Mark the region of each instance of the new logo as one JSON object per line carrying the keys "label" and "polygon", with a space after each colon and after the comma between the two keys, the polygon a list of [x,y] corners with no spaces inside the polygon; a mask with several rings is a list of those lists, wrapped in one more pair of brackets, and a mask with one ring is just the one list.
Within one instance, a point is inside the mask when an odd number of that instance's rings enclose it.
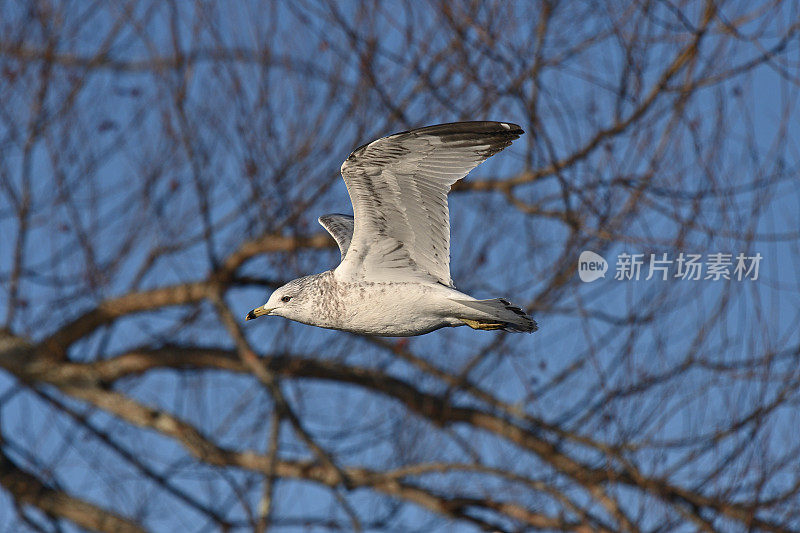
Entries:
{"label": "new logo", "polygon": [[605,274],[608,269],[608,264],[603,257],[591,251],[582,251],[579,257],[578,272],[581,281],[586,282],[591,282],[600,278],[604,278]]}

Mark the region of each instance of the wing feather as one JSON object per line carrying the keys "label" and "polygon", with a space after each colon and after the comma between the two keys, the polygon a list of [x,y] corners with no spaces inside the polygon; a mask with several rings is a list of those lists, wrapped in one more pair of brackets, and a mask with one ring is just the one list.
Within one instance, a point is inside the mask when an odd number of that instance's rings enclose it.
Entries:
{"label": "wing feather", "polygon": [[340,250],[341,260],[344,260],[352,238],[354,225],[354,217],[342,214],[329,214],[318,217],[318,222],[328,231],[335,240]]}
{"label": "wing feather", "polygon": [[507,147],[525,132],[516,124],[496,122],[462,122],[425,127],[384,137],[356,149],[343,164],[341,171],[353,205],[355,217],[350,244],[336,275],[376,280],[430,278],[452,287],[449,268],[449,218],[447,195],[451,186],[484,160]]}

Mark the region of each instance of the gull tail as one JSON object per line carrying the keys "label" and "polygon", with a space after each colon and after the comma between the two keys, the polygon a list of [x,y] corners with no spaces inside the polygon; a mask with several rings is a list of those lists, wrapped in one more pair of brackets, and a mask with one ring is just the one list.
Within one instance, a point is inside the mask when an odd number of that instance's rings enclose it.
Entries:
{"label": "gull tail", "polygon": [[455,316],[467,325],[474,329],[489,330],[503,330],[513,332],[525,332],[530,333],[538,329],[536,322],[521,309],[502,298],[484,300],[466,300],[452,299],[452,301],[462,306]]}

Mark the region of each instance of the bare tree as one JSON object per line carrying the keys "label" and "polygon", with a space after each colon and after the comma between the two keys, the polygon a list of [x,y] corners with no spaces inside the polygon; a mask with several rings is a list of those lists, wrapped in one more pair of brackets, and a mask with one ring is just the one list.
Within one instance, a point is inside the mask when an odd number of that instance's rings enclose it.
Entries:
{"label": "bare tree", "polygon": [[[798,111],[800,14],[794,1],[509,2],[119,2],[3,2],[0,21],[0,304],[0,522],[8,530],[189,531],[271,529],[429,531],[457,526],[466,530],[800,530],[800,336],[798,332]],[[273,319],[244,324],[244,314],[288,278],[332,268],[339,254],[315,217],[350,208],[338,168],[351,149],[384,134],[437,122],[483,119],[519,122],[528,134],[454,187],[451,197],[454,282],[473,295],[512,293],[541,324],[533,336],[482,333],[460,328],[409,339],[364,338]],[[678,256],[761,255],[759,276],[675,277]],[[611,262],[605,279],[583,284],[577,274],[578,256],[591,249]],[[614,279],[615,257],[642,256],[640,279]],[[672,261],[663,277],[656,260]]]}

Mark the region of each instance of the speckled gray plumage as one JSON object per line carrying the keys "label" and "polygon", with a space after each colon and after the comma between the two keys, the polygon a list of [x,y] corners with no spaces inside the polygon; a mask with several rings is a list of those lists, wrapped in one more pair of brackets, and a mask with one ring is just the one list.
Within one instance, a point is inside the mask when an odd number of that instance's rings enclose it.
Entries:
{"label": "speckled gray plumage", "polygon": [[432,126],[400,133],[371,142],[356,149],[342,165],[342,172],[354,209],[354,218],[344,215],[323,215],[319,220],[339,244],[342,260],[336,269],[294,280],[275,291],[263,307],[252,310],[247,319],[269,314],[278,315],[307,324],[370,335],[401,336],[419,335],[442,327],[468,325],[476,329],[504,329],[510,331],[534,331],[537,325],[525,312],[503,299],[477,300],[454,289],[449,270],[449,218],[446,198],[450,186],[487,158],[505,148],[524,132],[517,125],[498,122],[464,122]]}

